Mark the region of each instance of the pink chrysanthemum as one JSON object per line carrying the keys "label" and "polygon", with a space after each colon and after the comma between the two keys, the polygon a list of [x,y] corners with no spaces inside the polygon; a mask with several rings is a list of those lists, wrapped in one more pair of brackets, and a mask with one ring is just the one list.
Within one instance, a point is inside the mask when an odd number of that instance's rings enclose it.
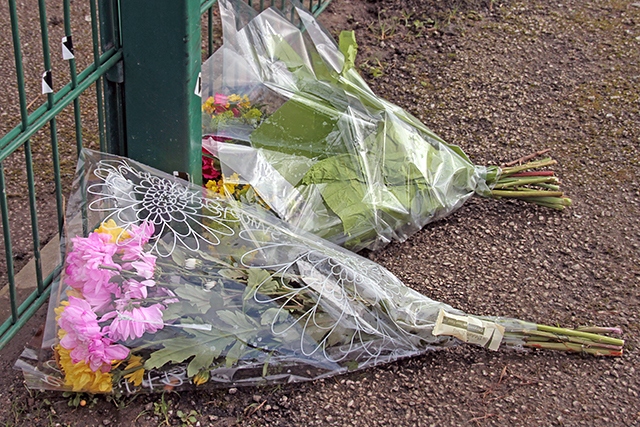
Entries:
{"label": "pink chrysanthemum", "polygon": [[145,280],[141,282],[134,279],[130,279],[123,282],[122,291],[122,298],[125,300],[143,299],[147,298],[148,294],[148,287],[155,287],[155,281],[151,280]]}
{"label": "pink chrysanthemum", "polygon": [[101,321],[113,319],[110,325],[105,328],[108,336],[116,341],[139,338],[147,332],[153,333],[163,328],[164,325],[162,315],[162,310],[164,306],[160,304],[155,304],[148,307],[129,307],[125,309],[113,311],[102,317]]}
{"label": "pink chrysanthemum", "polygon": [[117,360],[123,360],[129,355],[129,350],[122,345],[114,344],[112,340],[103,336],[95,314],[88,302],[79,298],[69,297],[69,303],[61,314],[58,324],[66,333],[59,343],[62,347],[68,350],[73,363],[86,362],[94,372],[99,369],[107,373],[111,368],[111,364]]}
{"label": "pink chrysanthemum", "polygon": [[114,361],[125,360],[129,353],[129,348],[119,344],[113,344],[112,340],[97,334],[85,342],[71,350],[70,355],[74,364],[82,361],[89,365],[92,371],[96,372],[100,369],[103,372],[109,372]]}
{"label": "pink chrysanthemum", "polygon": [[82,292],[84,292],[86,286],[92,287],[92,292],[99,292],[101,287],[106,285],[113,276],[118,274],[120,266],[113,261],[113,257],[118,249],[117,244],[110,243],[111,235],[100,233],[90,233],[88,237],[76,237],[71,239],[73,245],[73,249],[67,257],[66,278],[65,280],[66,284]]}
{"label": "pink chrysanthemum", "polygon": [[97,334],[100,334],[100,327],[97,320],[97,316],[88,302],[82,299],[71,296],[69,299],[69,304],[65,307],[58,321],[58,325],[67,333],[61,341],[61,344],[64,348],[71,349],[77,346],[79,342],[86,341]]}

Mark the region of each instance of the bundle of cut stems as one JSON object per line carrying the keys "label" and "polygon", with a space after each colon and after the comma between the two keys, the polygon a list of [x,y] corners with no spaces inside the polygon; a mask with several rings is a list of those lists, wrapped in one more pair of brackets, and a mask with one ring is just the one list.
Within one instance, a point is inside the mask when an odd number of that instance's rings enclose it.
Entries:
{"label": "bundle of cut stems", "polygon": [[551,170],[539,170],[556,164],[557,162],[549,157],[533,161],[528,161],[539,154],[544,154],[549,150],[544,150],[525,157],[519,161],[512,162],[502,167],[490,167],[487,176],[487,184],[492,188],[490,197],[497,199],[506,198],[517,199],[558,210],[562,210],[572,204],[571,199],[566,197],[560,187],[560,181]]}
{"label": "bundle of cut stems", "polygon": [[522,328],[513,325],[505,326],[504,341],[506,345],[523,346],[523,347],[583,353],[598,356],[623,356],[624,340],[607,336],[602,334],[609,333],[621,334],[621,330],[617,328],[607,328],[593,327],[573,329],[531,324],[523,324]]}

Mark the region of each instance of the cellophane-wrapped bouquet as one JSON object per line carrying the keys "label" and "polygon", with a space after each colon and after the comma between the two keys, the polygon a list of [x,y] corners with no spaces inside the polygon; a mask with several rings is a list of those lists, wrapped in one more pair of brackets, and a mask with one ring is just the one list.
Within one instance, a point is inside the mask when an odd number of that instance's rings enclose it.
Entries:
{"label": "cellophane-wrapped bouquet", "polygon": [[448,144],[407,111],[373,93],[354,66],[357,47],[353,33],[343,32],[338,46],[309,12],[296,2],[287,0],[260,12],[238,0],[221,0],[220,5],[224,43],[203,65],[203,171],[207,187],[216,192],[263,205],[287,222],[352,250],[376,249],[393,240],[402,241],[425,225],[454,211],[474,194],[497,198],[517,198],[560,210],[572,203],[563,194],[552,171],[542,169],[556,162],[547,158],[507,167],[487,167],[474,165],[460,148]]}
{"label": "cellophane-wrapped bouquet", "polygon": [[73,192],[68,202],[63,247],[64,264],[60,279],[53,284],[41,351],[26,350],[17,364],[30,388],[80,392],[124,394],[191,388],[287,383],[320,378],[372,366],[465,342],[496,350],[505,346],[550,348],[602,355],[621,355],[623,341],[599,334],[618,330],[605,328],[574,330],[547,327],[514,319],[471,316],[410,289],[381,266],[308,233],[297,230],[265,210],[249,206],[125,158],[86,150],[80,156]]}

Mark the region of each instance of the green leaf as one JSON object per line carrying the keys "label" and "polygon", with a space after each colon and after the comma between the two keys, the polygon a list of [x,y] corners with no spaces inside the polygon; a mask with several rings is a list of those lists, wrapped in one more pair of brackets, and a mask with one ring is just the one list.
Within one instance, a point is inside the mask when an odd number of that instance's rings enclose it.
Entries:
{"label": "green leaf", "polygon": [[315,77],[311,73],[307,64],[304,60],[288,42],[286,42],[282,36],[277,34],[272,36],[273,56],[283,62],[289,71],[294,74],[297,78],[303,80]]}
{"label": "green leaf", "polygon": [[241,341],[236,341],[228,352],[226,356],[225,363],[226,367],[230,367],[237,363],[247,347],[246,344]]}
{"label": "green leaf", "polygon": [[352,181],[326,183],[321,186],[321,192],[323,199],[328,206],[341,220],[345,235],[356,236],[363,232],[370,230],[373,226],[375,212],[372,210],[371,206],[364,201],[366,190],[366,186],[358,181],[350,180]]}
{"label": "green leaf", "polygon": [[285,310],[281,309],[277,307],[272,307],[263,312],[260,320],[260,324],[264,326],[270,325],[274,323],[281,323],[287,320],[289,313]]}
{"label": "green leaf", "polygon": [[171,257],[174,263],[179,266],[182,267],[184,266],[186,262],[186,258],[182,251],[180,250],[176,247],[171,252]]}
{"label": "green leaf", "polygon": [[[265,120],[252,132],[250,137],[252,146],[256,148],[264,148],[285,153],[313,158],[319,156],[329,155],[334,151],[333,147],[339,146],[342,151],[344,149],[334,140],[338,136],[332,134],[341,114],[338,110],[326,101],[308,94],[296,94]],[[282,144],[282,135],[286,135],[287,144]]]}
{"label": "green leaf", "polygon": [[223,277],[232,280],[239,281],[243,281],[247,279],[247,275],[246,271],[242,270],[232,269],[220,269],[219,271],[218,269],[218,274]]}
{"label": "green leaf", "polygon": [[221,310],[216,313],[222,321],[233,329],[229,331],[235,335],[242,335],[248,332],[254,333],[258,330],[258,325],[247,315],[240,311]]}
{"label": "green leaf", "polygon": [[340,72],[343,74],[349,70],[354,67],[356,58],[358,45],[357,44],[354,31],[341,31],[339,38],[339,50],[345,57],[342,71]]}
{"label": "green leaf", "polygon": [[164,311],[163,309],[163,318],[165,322],[173,321],[182,317],[197,314],[203,313],[194,306],[187,302],[181,302],[170,303]]}
{"label": "green leaf", "polygon": [[260,287],[260,293],[267,294],[274,292],[279,288],[279,283],[273,279],[270,273],[263,269],[254,268],[256,269],[249,269],[248,272],[247,286],[243,294],[243,302],[253,297],[258,287]]}
{"label": "green leaf", "polygon": [[193,360],[188,364],[187,373],[190,377],[194,375],[201,369],[207,368],[212,364],[214,359],[218,358],[227,347],[237,340],[232,334],[225,334],[218,330],[210,331],[199,331],[195,330],[189,332],[193,335],[189,337],[182,336],[163,341],[164,348],[153,352],[144,364],[145,369],[149,370],[159,368],[167,364],[172,363],[176,364],[184,362],[193,356]]}
{"label": "green leaf", "polygon": [[302,180],[302,183],[307,185],[331,182],[343,182],[349,180],[354,180],[364,182],[364,178],[363,173],[356,159],[350,154],[342,154],[333,156],[317,162],[309,169]]}
{"label": "green leaf", "polygon": [[275,168],[278,173],[288,182],[292,185],[297,185],[308,171],[310,167],[314,164],[314,160],[304,156],[296,156],[291,154],[287,154],[271,150],[262,149],[262,154],[268,163]]}
{"label": "green leaf", "polygon": [[211,307],[212,291],[207,291],[201,287],[185,284],[185,285],[175,288],[174,291],[178,297],[187,302],[198,310],[202,314],[206,313]]}
{"label": "green leaf", "polygon": [[346,367],[347,367],[349,371],[353,371],[357,369],[359,365],[357,361],[353,360],[355,361],[350,361],[346,363]]}
{"label": "green leaf", "polygon": [[200,251],[198,254],[202,259],[210,261],[217,265],[220,265],[226,267],[231,267],[231,265],[223,261],[219,258],[211,255],[205,251]]}

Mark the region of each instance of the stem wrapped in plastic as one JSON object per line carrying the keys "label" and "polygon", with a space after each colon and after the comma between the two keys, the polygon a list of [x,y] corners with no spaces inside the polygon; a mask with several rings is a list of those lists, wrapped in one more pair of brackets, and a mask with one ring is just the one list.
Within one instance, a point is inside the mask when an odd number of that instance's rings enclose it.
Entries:
{"label": "stem wrapped in plastic", "polygon": [[379,248],[393,241],[402,241],[429,223],[452,213],[474,194],[497,198],[516,198],[559,209],[571,203],[559,192],[557,179],[552,177],[526,178],[516,172],[548,166],[550,162],[536,162],[522,166],[499,168],[474,165],[459,147],[448,144],[407,111],[373,93],[354,66],[357,47],[353,33],[344,32],[338,46],[313,17],[296,2],[285,0],[280,8],[271,8],[259,13],[241,1],[221,0],[220,5],[225,44],[203,64],[203,148],[216,159],[204,158],[205,178],[210,177],[207,187],[221,194],[263,205],[287,222],[354,251]]}
{"label": "stem wrapped in plastic", "polygon": [[512,319],[474,317],[430,299],[405,286],[386,269],[351,252],[291,227],[268,212],[221,197],[128,159],[85,150],[81,154],[73,192],[67,207],[64,272],[53,288],[41,352],[26,351],[16,365],[24,371],[27,386],[34,388],[101,393],[133,393],[202,386],[231,386],[303,381],[334,375],[420,354],[437,348],[469,342],[495,350],[505,345],[551,348],[559,341],[559,349],[598,348],[597,354],[621,354],[623,341],[596,337],[593,333],[551,329]]}

